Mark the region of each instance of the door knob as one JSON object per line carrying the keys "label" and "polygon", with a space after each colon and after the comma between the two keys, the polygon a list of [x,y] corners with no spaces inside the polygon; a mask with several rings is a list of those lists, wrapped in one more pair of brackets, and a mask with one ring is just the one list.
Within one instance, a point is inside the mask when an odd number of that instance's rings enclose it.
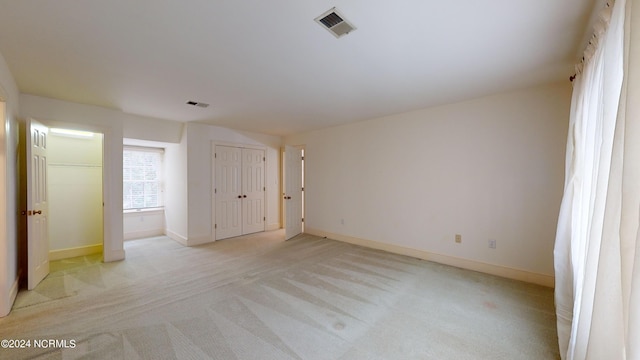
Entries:
{"label": "door knob", "polygon": [[246,198],[248,196],[244,195],[243,194],[243,198]]}
{"label": "door knob", "polygon": [[236,197],[240,199],[243,197],[240,195],[239,195]]}

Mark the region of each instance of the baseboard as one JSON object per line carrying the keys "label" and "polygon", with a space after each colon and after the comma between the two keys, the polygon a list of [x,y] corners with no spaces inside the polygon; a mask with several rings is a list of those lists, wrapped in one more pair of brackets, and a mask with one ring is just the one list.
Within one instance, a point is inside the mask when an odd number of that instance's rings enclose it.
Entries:
{"label": "baseboard", "polygon": [[97,244],[95,245],[91,245],[79,247],[71,248],[67,249],[53,250],[49,252],[49,260],[52,261],[81,256],[84,256],[103,252],[103,244]]}
{"label": "baseboard", "polygon": [[20,276],[18,276],[13,283],[8,293],[8,297],[6,298],[0,299],[0,317],[4,317],[9,314],[17,296],[19,288],[19,282]]}
{"label": "baseboard", "polygon": [[215,240],[212,240],[210,236],[202,236],[198,237],[189,237],[187,240],[186,245],[189,246],[195,246],[213,242]]}
{"label": "baseboard", "polygon": [[270,231],[279,230],[281,227],[280,223],[272,223],[267,225],[266,231]]}
{"label": "baseboard", "polygon": [[108,252],[104,251],[103,252],[103,261],[106,262],[111,262],[123,260],[125,259],[125,253],[124,249],[120,249],[116,250],[113,250]]}
{"label": "baseboard", "polygon": [[155,229],[151,230],[137,231],[125,233],[123,235],[125,241],[128,240],[132,240],[137,239],[164,235],[164,229]]}
{"label": "baseboard", "polygon": [[306,227],[304,232],[309,234],[328,238],[365,247],[386,251],[392,253],[408,256],[456,267],[526,282],[550,287],[554,287],[555,283],[553,276],[531,272],[524,270],[513,268],[466,259],[424,251],[397,245],[326,232],[321,230]]}
{"label": "baseboard", "polygon": [[165,235],[175,241],[185,246],[188,246],[187,238],[180,235],[174,232],[169,230],[165,230]]}

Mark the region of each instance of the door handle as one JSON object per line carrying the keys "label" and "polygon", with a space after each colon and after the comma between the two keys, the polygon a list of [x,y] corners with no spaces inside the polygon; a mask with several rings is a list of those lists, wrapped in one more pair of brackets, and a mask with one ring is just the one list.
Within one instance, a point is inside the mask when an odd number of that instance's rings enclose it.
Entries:
{"label": "door handle", "polygon": [[242,195],[238,195],[237,198],[241,199],[242,197]]}
{"label": "door handle", "polygon": [[244,195],[243,194],[243,198],[246,198],[248,196]]}
{"label": "door handle", "polygon": [[36,210],[38,211],[33,211],[32,214],[34,215],[38,214],[42,214],[42,211],[40,210]]}

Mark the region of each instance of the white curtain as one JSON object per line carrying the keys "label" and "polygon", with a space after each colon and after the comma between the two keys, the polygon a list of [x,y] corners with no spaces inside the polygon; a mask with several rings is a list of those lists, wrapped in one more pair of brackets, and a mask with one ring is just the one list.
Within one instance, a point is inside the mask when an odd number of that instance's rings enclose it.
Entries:
{"label": "white curtain", "polygon": [[555,295],[560,352],[563,359],[607,359],[640,360],[640,183],[640,30],[639,9],[633,9],[633,0],[610,1],[595,29],[595,34],[575,77],[566,159],[565,190],[559,217],[555,248],[556,291]]}

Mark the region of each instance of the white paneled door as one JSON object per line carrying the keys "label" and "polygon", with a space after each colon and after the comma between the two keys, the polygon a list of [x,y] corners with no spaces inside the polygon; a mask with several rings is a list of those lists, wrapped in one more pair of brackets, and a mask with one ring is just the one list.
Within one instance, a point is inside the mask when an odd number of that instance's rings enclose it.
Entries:
{"label": "white paneled door", "polygon": [[264,150],[216,145],[214,157],[215,165],[214,191],[215,199],[215,223],[214,228],[216,240],[257,232],[265,231],[265,159]]}
{"label": "white paneled door", "polygon": [[48,226],[47,161],[48,128],[31,118],[27,123],[27,200],[28,244],[27,248],[28,264],[28,290],[34,289],[49,273],[49,249]]}
{"label": "white paneled door", "polygon": [[290,146],[285,146],[285,190],[284,195],[285,217],[285,241],[301,233],[302,231],[302,149]]}
{"label": "white paneled door", "polygon": [[264,210],[265,190],[265,163],[264,150],[248,149],[242,149],[242,179],[243,197],[242,201],[243,217],[243,234],[265,231],[265,214]]}

